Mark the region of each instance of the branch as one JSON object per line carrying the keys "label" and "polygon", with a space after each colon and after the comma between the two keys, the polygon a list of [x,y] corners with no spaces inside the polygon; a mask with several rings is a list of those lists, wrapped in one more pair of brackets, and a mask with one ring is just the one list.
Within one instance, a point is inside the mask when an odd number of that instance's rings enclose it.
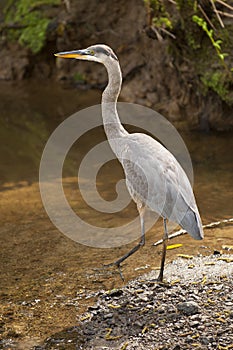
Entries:
{"label": "branch", "polygon": [[221,0],[215,0],[216,2],[221,4],[221,5],[225,6],[231,10],[233,11],[233,7]]}
{"label": "branch", "polygon": [[158,41],[162,42],[163,41],[163,37],[162,37],[157,29],[152,25],[151,24],[150,29],[156,34]]}
{"label": "branch", "polygon": [[[210,223],[202,226],[203,228],[208,229],[215,227],[217,227],[224,223],[228,224],[229,223],[233,223],[233,218],[229,218],[231,219],[226,219],[219,221]],[[168,238],[171,239],[182,235],[187,234],[187,231],[181,229],[177,231],[170,235],[169,236]],[[154,243],[153,246],[157,246],[163,243],[163,240],[161,239]]]}
{"label": "branch", "polygon": [[175,5],[177,5],[176,1],[172,0],[168,0],[169,2]]}
{"label": "branch", "polygon": [[70,1],[68,0],[63,0],[65,6],[68,13],[70,13],[71,8],[70,3]]}
{"label": "branch", "polygon": [[198,7],[202,13],[204,17],[211,27],[215,30],[216,30],[216,29],[211,21],[201,6],[202,5],[198,5]]}
{"label": "branch", "polygon": [[176,39],[176,36],[164,28],[160,27],[162,28],[158,28],[167,35],[173,38],[174,39]]}
{"label": "branch", "polygon": [[214,10],[214,12],[215,12],[220,24],[222,27],[223,29],[224,27],[224,25],[220,16],[217,10],[213,0],[210,0],[211,3]]}
{"label": "branch", "polygon": [[233,18],[233,14],[228,13],[221,11],[218,10],[218,13],[224,16]]}

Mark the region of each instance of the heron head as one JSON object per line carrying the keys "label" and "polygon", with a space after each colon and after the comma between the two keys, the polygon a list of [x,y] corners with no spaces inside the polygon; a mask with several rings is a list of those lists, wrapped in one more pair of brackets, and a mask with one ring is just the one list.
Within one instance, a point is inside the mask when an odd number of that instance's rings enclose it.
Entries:
{"label": "heron head", "polygon": [[109,46],[103,44],[99,44],[97,45],[93,45],[85,49],[81,50],[77,50],[64,52],[56,53],[55,56],[62,58],[73,58],[81,60],[85,60],[98,62],[103,64],[109,62],[118,61],[117,57],[113,51]]}

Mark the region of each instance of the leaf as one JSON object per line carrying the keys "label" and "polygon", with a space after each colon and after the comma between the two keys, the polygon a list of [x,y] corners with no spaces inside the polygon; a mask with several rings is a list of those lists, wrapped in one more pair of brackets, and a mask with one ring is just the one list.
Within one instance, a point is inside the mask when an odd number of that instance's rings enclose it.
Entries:
{"label": "leaf", "polygon": [[219,52],[218,57],[223,61],[224,61],[225,55],[220,53]]}
{"label": "leaf", "polygon": [[214,47],[215,47],[219,50],[221,50],[221,46],[216,42],[213,42]]}
{"label": "leaf", "polygon": [[169,250],[175,249],[180,247],[184,245],[182,244],[171,244],[173,245],[168,245],[166,249]]}
{"label": "leaf", "polygon": [[[213,37],[211,36],[213,36],[213,30],[211,28],[208,32],[209,36]],[[207,24],[206,27],[207,29]]]}

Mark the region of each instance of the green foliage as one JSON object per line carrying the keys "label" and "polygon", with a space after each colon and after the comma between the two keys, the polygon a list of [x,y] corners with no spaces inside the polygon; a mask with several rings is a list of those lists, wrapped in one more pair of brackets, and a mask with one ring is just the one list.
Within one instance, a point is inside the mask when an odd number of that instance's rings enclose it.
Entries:
{"label": "green foliage", "polygon": [[167,12],[163,2],[162,0],[144,0],[144,2],[148,8],[150,8],[153,12],[153,17],[151,18],[152,22],[152,23],[155,27],[160,28],[172,29],[172,22],[169,17],[169,13]]}
{"label": "green foliage", "polygon": [[209,29],[206,21],[202,18],[196,15],[193,15],[192,18],[193,21],[198,24],[208,36],[211,42],[217,53],[217,54],[221,61],[224,61],[225,57],[229,55],[227,53],[223,53],[221,52],[221,48],[222,40],[215,40],[213,36],[214,32],[213,29]]}
{"label": "green foliage", "polygon": [[159,16],[161,17],[154,17],[153,19],[153,23],[156,27],[161,28],[173,29],[172,28],[172,24],[171,20],[167,17]]}
{"label": "green foliage", "polygon": [[84,75],[81,73],[77,72],[75,73],[73,78],[76,83],[81,83],[86,81],[84,80],[86,80]]}
{"label": "green foliage", "polygon": [[21,45],[24,45],[31,49],[32,53],[38,53],[43,47],[45,43],[46,39],[46,33],[49,22],[50,24],[50,19],[42,15],[40,8],[45,5],[60,5],[61,0],[9,0],[7,5],[5,9],[5,23],[11,26],[8,32],[8,38],[12,40],[18,40]]}
{"label": "green foliage", "polygon": [[221,99],[229,104],[232,104],[233,102],[230,97],[229,90],[229,81],[227,77],[220,71],[215,71],[213,72],[209,71],[204,74],[201,78],[204,87],[204,91],[205,95],[209,90],[211,90],[218,94],[221,98]]}
{"label": "green foliage", "polygon": [[192,34],[192,33],[187,32],[186,34],[186,38],[188,46],[194,50],[200,49],[201,47],[200,43],[198,42]]}

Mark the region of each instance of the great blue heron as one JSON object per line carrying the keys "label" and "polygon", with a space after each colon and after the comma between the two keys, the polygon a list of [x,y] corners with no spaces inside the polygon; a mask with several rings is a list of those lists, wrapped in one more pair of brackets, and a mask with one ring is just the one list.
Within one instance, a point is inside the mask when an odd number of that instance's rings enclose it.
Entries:
{"label": "great blue heron", "polygon": [[141,133],[128,133],[122,125],[117,112],[116,104],[121,88],[122,80],[122,76],[119,62],[117,57],[111,48],[105,45],[100,44],[91,46],[86,49],[66,52],[61,52],[54,55],[58,57],[92,61],[102,63],[106,67],[109,81],[102,95],[102,115],[105,132],[110,145],[123,167],[125,174],[128,191],[135,202],[140,216],[141,232],[141,240],[136,246],[114,263],[120,270],[120,264],[127,258],[145,244],[145,238],[144,215],[147,208],[158,213],[163,217],[164,227],[163,244],[163,248],[160,271],[157,281],[162,281],[165,261],[168,236],[167,225],[167,218],[177,223],[190,234],[193,238],[198,240],[203,239],[203,232],[201,220],[190,183],[185,172],[172,154],[158,142],[148,135]]}

